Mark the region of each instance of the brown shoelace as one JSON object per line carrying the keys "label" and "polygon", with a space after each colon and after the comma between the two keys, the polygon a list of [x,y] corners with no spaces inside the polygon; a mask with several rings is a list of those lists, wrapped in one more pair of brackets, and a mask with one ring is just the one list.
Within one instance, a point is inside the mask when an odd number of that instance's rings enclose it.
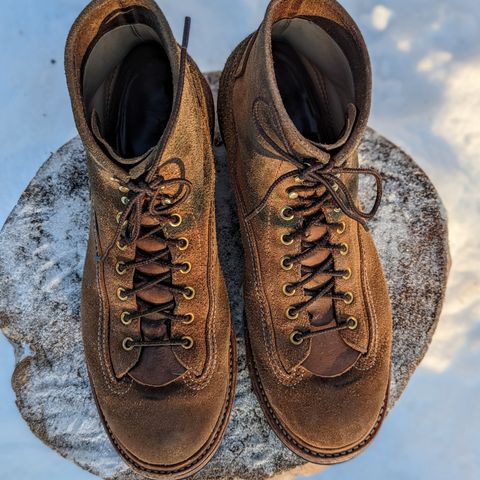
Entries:
{"label": "brown shoelace", "polygon": [[[259,134],[277,155],[291,163],[296,169],[279,177],[271,186],[258,206],[248,215],[247,219],[252,218],[264,208],[274,190],[287,179],[294,177],[298,184],[288,189],[287,193],[296,200],[296,206],[289,207],[291,216],[297,216],[302,219],[301,224],[283,237],[287,244],[298,238],[302,239],[302,252],[287,258],[290,264],[301,262],[320,250],[326,250],[332,253],[319,264],[311,266],[302,265],[302,273],[304,277],[301,281],[289,284],[290,293],[299,288],[303,288],[308,300],[290,307],[289,312],[292,318],[321,298],[330,298],[335,301],[350,301],[348,293],[335,291],[335,278],[344,277],[352,273],[345,270],[335,270],[332,252],[345,252],[346,245],[330,243],[330,230],[344,228],[344,223],[329,223],[325,214],[325,208],[333,208],[341,211],[367,229],[366,221],[373,218],[379,208],[383,191],[381,175],[375,170],[370,168],[353,168],[335,164],[335,160],[330,153],[325,153],[326,163],[323,158],[304,158],[296,152],[284,133],[277,111],[264,99],[258,97],[253,107],[254,122]],[[371,210],[367,212],[358,208],[348,188],[340,178],[340,174],[369,175],[375,179],[376,187],[376,198]],[[356,327],[356,319],[347,316],[341,319],[336,319],[337,325],[323,330],[294,332],[294,340],[300,343],[304,339],[329,332]],[[279,145],[265,130],[259,117],[259,110],[263,106],[269,113],[269,119],[276,127],[276,133],[283,144]],[[314,241],[305,240],[304,235],[314,225],[326,227],[326,233],[320,238]],[[304,288],[307,284],[321,274],[330,277],[323,284],[313,288]],[[353,128],[353,121],[347,121],[348,129]],[[343,135],[345,139],[351,132],[346,131]],[[313,323],[317,318],[309,318]]]}
{"label": "brown shoelace", "polygon": [[[113,238],[101,258],[106,258],[111,250],[117,245],[124,249],[141,240],[149,238],[165,244],[165,248],[156,252],[143,251],[136,245],[136,257],[134,261],[122,263],[122,271],[134,270],[134,287],[130,289],[122,289],[122,296],[128,297],[155,287],[160,287],[172,293],[182,294],[187,298],[193,292],[189,287],[182,285],[174,285],[171,280],[172,272],[185,270],[190,265],[173,263],[170,252],[170,247],[186,248],[188,244],[186,239],[167,238],[163,230],[166,225],[175,225],[180,217],[172,211],[186,201],[192,190],[192,183],[184,178],[166,179],[158,174],[154,176],[150,173],[145,180],[130,180],[126,182],[116,179],[120,186],[128,192],[128,202],[127,207],[118,219],[118,226]],[[159,315],[159,322],[185,322],[191,321],[190,315],[176,315],[174,311],[176,306],[174,300],[160,305],[137,299],[139,311],[128,313],[128,322],[154,315]],[[180,70],[176,97],[170,120],[163,135],[157,158],[161,158],[166,145],[166,141],[179,110],[184,84],[187,56],[187,50],[191,20],[186,16],[180,59]],[[192,340],[187,337],[180,339],[137,341],[130,338],[125,339],[124,348],[128,350],[145,347],[181,346],[189,349],[192,345]],[[168,269],[165,273],[154,275],[139,272],[138,268],[153,264]],[[156,220],[155,225],[151,226],[142,225],[142,217],[146,214]],[[168,195],[163,192],[177,187],[174,195]],[[175,161],[182,164],[181,170],[184,171],[183,164],[178,157]],[[152,168],[158,171],[157,163]],[[153,151],[152,156],[157,152]]]}

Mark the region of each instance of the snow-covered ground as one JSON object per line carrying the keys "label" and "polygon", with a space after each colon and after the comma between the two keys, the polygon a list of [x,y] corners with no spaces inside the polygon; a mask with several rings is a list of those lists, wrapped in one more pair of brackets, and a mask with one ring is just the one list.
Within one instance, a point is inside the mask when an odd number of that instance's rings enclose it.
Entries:
{"label": "snow-covered ground", "polygon": [[[434,181],[446,205],[449,215],[453,265],[444,312],[431,349],[400,402],[388,418],[376,442],[364,455],[349,463],[332,468],[320,476],[324,479],[449,479],[476,480],[480,478],[480,219],[480,12],[478,0],[384,0],[381,4],[373,0],[343,0],[344,4],[361,26],[369,46],[374,68],[375,89],[371,125],[412,154]],[[88,1],[82,0],[0,0],[0,104],[0,225],[4,221],[22,191],[46,157],[75,134],[64,80],[62,63],[64,39],[73,20]],[[191,52],[204,70],[221,68],[229,52],[247,34],[254,30],[262,17],[267,0],[159,0],[179,37],[184,15],[193,16]],[[72,480],[94,478],[53,453],[32,435],[17,413],[9,381],[13,365],[12,349],[0,335],[0,477],[5,480]]]}

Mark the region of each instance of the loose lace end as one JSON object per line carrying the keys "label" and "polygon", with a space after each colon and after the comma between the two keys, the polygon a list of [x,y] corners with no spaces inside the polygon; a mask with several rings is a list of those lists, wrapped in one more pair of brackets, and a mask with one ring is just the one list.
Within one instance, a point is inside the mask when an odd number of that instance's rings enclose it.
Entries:
{"label": "loose lace end", "polygon": [[188,47],[190,34],[191,24],[191,17],[187,16],[188,17],[185,17],[184,27],[182,44],[182,48],[186,50]]}

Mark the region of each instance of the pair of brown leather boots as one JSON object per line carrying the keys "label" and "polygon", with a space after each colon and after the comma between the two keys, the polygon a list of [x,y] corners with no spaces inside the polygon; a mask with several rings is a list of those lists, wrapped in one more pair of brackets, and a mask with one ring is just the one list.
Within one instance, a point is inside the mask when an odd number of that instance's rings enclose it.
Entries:
{"label": "pair of brown leather boots", "polygon": [[[214,104],[209,87],[187,51],[189,18],[181,47],[176,43],[165,17],[152,0],[95,0],[84,10],[72,28],[66,50],[66,72],[76,122],[87,152],[91,187],[91,221],[82,292],[82,322],[85,351],[92,388],[102,420],[115,447],[132,468],[149,478],[184,478],[198,471],[211,459],[223,437],[233,405],[236,379],[236,341],[230,316],[227,294],[217,253],[214,198]],[[259,29],[239,45],[227,62],[221,81],[218,110],[237,202],[245,255],[245,334],[252,384],[271,426],[286,446],[309,461],[328,465],[346,460],[365,449],[377,432],[385,414],[389,382],[392,318],[383,271],[365,222],[378,210],[382,181],[375,171],[358,167],[357,150],[368,121],[371,91],[371,72],[367,50],[356,24],[335,0],[273,0]],[[359,175],[371,176],[377,199],[367,212],[356,199]]]}

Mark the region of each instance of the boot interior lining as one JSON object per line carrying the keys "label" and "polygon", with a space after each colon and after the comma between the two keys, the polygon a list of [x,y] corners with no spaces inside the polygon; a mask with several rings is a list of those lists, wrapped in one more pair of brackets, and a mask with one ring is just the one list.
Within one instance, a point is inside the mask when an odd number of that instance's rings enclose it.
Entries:
{"label": "boot interior lining", "polygon": [[355,94],[353,76],[347,57],[330,35],[314,22],[303,18],[281,20],[275,23],[272,29],[272,50],[277,84],[286,110],[296,127],[304,137],[314,142],[324,144],[333,144],[338,140],[345,126],[345,115],[348,103],[355,103]]}
{"label": "boot interior lining", "polygon": [[158,35],[154,29],[144,24],[129,24],[113,28],[100,37],[91,50],[83,70],[83,93],[87,117],[90,121],[94,110],[98,117],[99,128],[103,138],[119,157],[130,158],[141,156],[158,143],[170,116],[173,98],[173,81],[170,62]]}

